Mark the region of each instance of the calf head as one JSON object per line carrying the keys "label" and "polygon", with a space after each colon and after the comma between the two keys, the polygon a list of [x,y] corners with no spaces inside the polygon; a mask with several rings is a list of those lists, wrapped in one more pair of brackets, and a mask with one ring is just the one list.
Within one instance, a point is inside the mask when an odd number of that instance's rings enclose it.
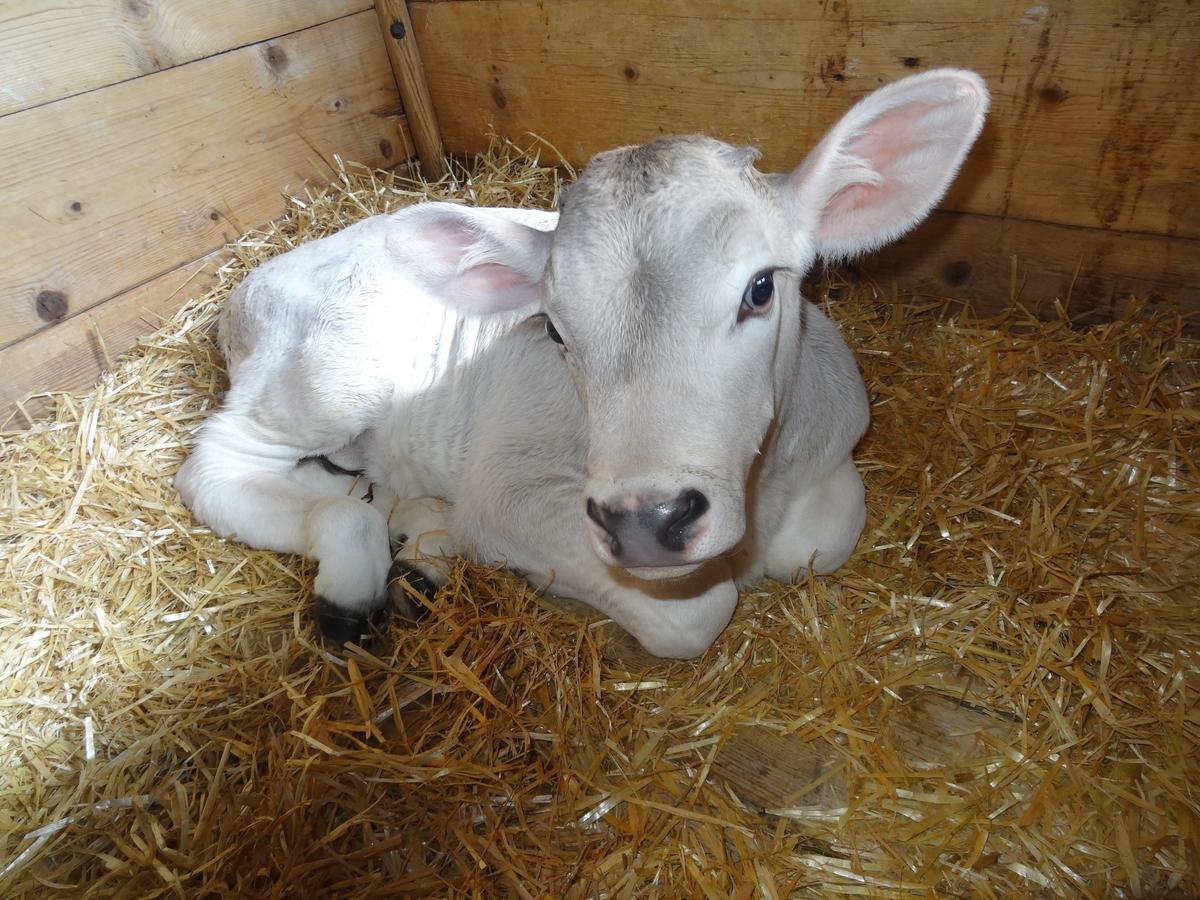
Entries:
{"label": "calf head", "polygon": [[982,126],[988,94],[979,76],[961,70],[935,70],[883,87],[854,106],[794,171],[778,176],[755,170],[756,152],[700,137],[669,138],[599,154],[564,195],[558,229],[552,236],[509,222],[481,222],[473,211],[445,206],[425,234],[409,233],[398,245],[436,244],[413,255],[446,262],[446,272],[429,281],[445,300],[476,311],[528,306],[566,361],[588,421],[588,478],[580,504],[599,557],[645,578],[675,577],[738,547],[746,529],[746,479],[779,410],[789,367],[779,362],[796,354],[798,336],[780,327],[786,316],[798,317],[799,281],[816,257],[842,258],[879,247],[917,224],[941,198]]}

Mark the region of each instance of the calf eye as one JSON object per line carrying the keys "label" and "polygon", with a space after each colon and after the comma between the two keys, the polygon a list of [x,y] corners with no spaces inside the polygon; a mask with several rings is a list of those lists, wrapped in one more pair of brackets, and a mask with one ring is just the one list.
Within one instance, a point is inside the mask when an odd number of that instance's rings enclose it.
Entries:
{"label": "calf eye", "polygon": [[757,274],[752,278],[745,291],[738,315],[739,323],[748,315],[764,313],[770,306],[774,295],[773,271],[767,270]]}
{"label": "calf eye", "polygon": [[564,345],[564,340],[555,327],[549,317],[546,317],[545,322],[546,331],[551,340],[560,345]]}

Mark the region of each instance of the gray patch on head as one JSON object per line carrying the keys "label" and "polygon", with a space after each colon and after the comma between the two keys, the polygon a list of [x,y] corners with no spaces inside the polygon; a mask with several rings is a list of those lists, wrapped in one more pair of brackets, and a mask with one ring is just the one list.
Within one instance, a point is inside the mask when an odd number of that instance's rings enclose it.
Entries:
{"label": "gray patch on head", "polygon": [[[587,256],[594,265],[610,265],[620,268],[651,265],[663,254],[676,255],[687,232],[705,233],[719,219],[723,225],[738,215],[736,194],[746,187],[762,198],[772,195],[763,175],[752,168],[759,155],[753,148],[735,147],[711,138],[697,135],[660,138],[647,144],[606,151],[593,158],[575,183],[565,188],[560,199],[561,218],[556,237]],[[654,246],[660,237],[663,247]]]}
{"label": "gray patch on head", "polygon": [[759,181],[752,167],[760,155],[756,149],[749,147],[735,147],[715,139],[699,135],[663,137],[645,144],[614,149],[600,153],[591,160],[578,181],[568,189],[574,203],[577,195],[582,194],[590,198],[597,193],[607,194],[616,203],[627,204],[703,177],[707,174],[730,173],[745,174],[752,183]]}

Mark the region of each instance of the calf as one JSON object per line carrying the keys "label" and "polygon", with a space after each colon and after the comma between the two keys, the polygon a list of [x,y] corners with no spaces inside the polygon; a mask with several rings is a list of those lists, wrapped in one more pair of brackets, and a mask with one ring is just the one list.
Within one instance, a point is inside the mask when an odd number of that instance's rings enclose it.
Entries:
{"label": "calf", "polygon": [[[818,257],[839,259],[878,247],[916,225],[942,196],[982,126],[988,94],[978,75],[937,69],[884,87],[856,104],[792,173],[773,176],[755,171],[756,152],[701,137],[669,138],[599,154],[564,195],[560,214],[427,203],[369,219],[271,260],[247,276],[223,309],[219,332],[232,383],[224,406],[207,421],[175,482],[186,504],[215,531],[260,548],[303,554],[317,560],[318,620],[335,641],[358,636],[367,614],[385,604],[391,539],[405,538],[397,559],[437,585],[451,555],[510,566],[553,592],[585,600],[626,628],[654,655],[685,658],[705,651],[731,618],[739,585],[837,569],[853,551],[865,521],[864,490],[850,454],[868,425],[868,400],[855,360],[829,318],[800,296],[800,279]],[[308,460],[319,455],[364,473],[361,479]]]}

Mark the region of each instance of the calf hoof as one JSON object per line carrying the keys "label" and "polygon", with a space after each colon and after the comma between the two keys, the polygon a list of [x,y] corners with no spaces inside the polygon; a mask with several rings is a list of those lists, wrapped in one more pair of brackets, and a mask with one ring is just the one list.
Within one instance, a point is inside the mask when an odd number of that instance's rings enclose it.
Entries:
{"label": "calf hoof", "polygon": [[[419,570],[404,562],[397,560],[392,565],[388,575],[388,592],[393,604],[405,619],[416,622],[424,618],[429,612],[429,604],[434,600],[438,586],[427,576]],[[413,595],[413,591],[422,598],[424,602]]]}
{"label": "calf hoof", "polygon": [[375,609],[357,612],[346,610],[338,607],[319,595],[314,598],[313,613],[319,631],[326,642],[339,647],[349,643],[365,646],[386,627],[389,611],[386,605]]}

